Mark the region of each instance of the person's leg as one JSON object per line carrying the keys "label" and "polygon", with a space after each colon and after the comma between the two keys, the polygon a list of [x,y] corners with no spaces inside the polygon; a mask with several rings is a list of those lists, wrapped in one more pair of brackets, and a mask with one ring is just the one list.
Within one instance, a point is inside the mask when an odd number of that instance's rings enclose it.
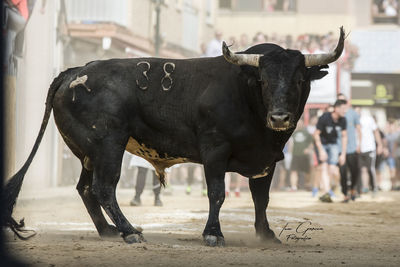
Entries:
{"label": "person's leg", "polygon": [[321,162],[321,188],[323,193],[325,193],[329,192],[330,188],[330,183],[328,171],[328,166],[327,162],[323,162],[322,164]]}
{"label": "person's leg", "polygon": [[342,192],[344,196],[344,201],[346,201],[349,199],[348,192],[348,185],[347,187],[348,179],[347,173],[348,165],[348,157],[346,154],[346,163],[342,165],[339,166],[340,175],[341,181],[341,186]]}
{"label": "person's leg", "polygon": [[350,196],[353,201],[355,200],[356,193],[356,189],[358,182],[359,184],[360,177],[359,158],[359,154],[357,153],[351,153],[353,154],[348,154],[346,158],[347,165],[351,175],[351,179]]}
{"label": "person's leg", "polygon": [[186,191],[187,194],[190,194],[191,192],[192,186],[194,179],[194,174],[195,166],[192,164],[188,164],[186,168],[187,172],[187,179],[188,185]]}
{"label": "person's leg", "polygon": [[394,172],[393,186],[395,190],[399,190],[400,188],[400,158],[398,155],[395,160],[395,164],[393,170],[394,168],[393,174]]}
{"label": "person's leg", "polygon": [[320,188],[321,182],[321,164],[319,164],[313,168],[312,169],[312,177],[313,181],[312,196],[315,197],[316,197]]}
{"label": "person's leg", "polygon": [[300,165],[298,165],[297,173],[298,173],[297,189],[298,189],[302,190],[306,188],[306,183],[308,183],[308,179],[306,179],[306,178],[310,172],[310,160],[308,155],[302,155],[299,159]]}
{"label": "person's leg", "polygon": [[133,206],[137,206],[141,205],[141,202],[140,197],[144,189],[146,176],[147,172],[147,168],[141,167],[136,167],[138,168],[137,175],[136,184],[135,188],[136,192],[135,197],[131,200],[130,205]]}
{"label": "person's leg", "polygon": [[333,192],[332,188],[334,189],[338,188],[338,185],[340,181],[339,169],[337,165],[329,164],[329,175],[331,183],[331,188],[329,192],[331,196],[333,196]]}
{"label": "person's leg", "polygon": [[230,195],[230,191],[231,175],[233,174],[229,173],[225,173],[225,194],[227,197]]}
{"label": "person's leg", "polygon": [[389,156],[387,159],[387,163],[389,167],[390,173],[390,179],[392,184],[392,188],[395,188],[396,186],[396,163],[394,158]]}
{"label": "person's leg", "polygon": [[205,177],[204,172],[203,166],[200,166],[199,169],[200,174],[202,182],[202,196],[207,196],[207,186]]}
{"label": "person's leg", "polygon": [[236,197],[240,197],[240,174],[235,173],[231,173],[231,183],[233,180],[233,183],[235,187],[235,195]]}
{"label": "person's leg", "polygon": [[298,178],[298,172],[294,170],[292,170],[290,176],[290,186],[292,191],[296,191],[297,190]]}
{"label": "person's leg", "polygon": [[276,175],[278,179],[279,183],[278,184],[278,190],[282,190],[284,189],[286,185],[285,184],[285,174],[283,164],[281,160],[279,163],[278,161],[276,167],[277,171],[277,175]]}
{"label": "person's leg", "polygon": [[376,176],[375,165],[376,155],[376,151],[372,151],[370,152],[369,153],[369,165],[368,170],[369,180],[371,188],[372,193],[376,192],[377,188],[376,187]]}
{"label": "person's leg", "polygon": [[[339,146],[336,144],[332,144],[331,146],[330,144],[330,149],[328,159],[329,171],[329,175],[331,183],[332,184],[333,184],[335,188],[338,188],[340,183],[340,177],[338,165],[339,159]],[[330,190],[329,193],[332,197],[334,195],[332,190]]]}
{"label": "person's leg", "polygon": [[330,182],[329,169],[329,165],[331,161],[332,155],[331,150],[331,146],[327,145],[324,145],[325,152],[326,152],[328,156],[328,160],[324,162],[321,163],[321,185],[322,193],[326,194],[327,193],[330,191]]}

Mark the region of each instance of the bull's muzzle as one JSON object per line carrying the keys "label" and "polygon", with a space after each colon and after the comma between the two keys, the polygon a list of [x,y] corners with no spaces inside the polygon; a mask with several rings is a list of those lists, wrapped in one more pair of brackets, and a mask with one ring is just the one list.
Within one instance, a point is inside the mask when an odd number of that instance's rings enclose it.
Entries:
{"label": "bull's muzzle", "polygon": [[291,115],[292,117],[291,113],[285,112],[272,112],[274,113],[270,113],[267,118],[268,126],[272,129],[278,131],[282,131],[286,130],[290,127]]}

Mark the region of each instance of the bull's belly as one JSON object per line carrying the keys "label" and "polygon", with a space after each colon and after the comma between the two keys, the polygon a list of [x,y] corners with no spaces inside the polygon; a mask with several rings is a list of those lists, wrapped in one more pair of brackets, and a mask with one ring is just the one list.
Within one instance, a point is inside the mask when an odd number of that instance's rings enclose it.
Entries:
{"label": "bull's belly", "polygon": [[272,165],[269,165],[262,168],[258,168],[250,169],[250,171],[247,167],[246,170],[240,171],[235,171],[242,175],[251,179],[256,179],[264,177],[268,175],[269,175],[273,168],[272,169]]}
{"label": "bull's belly", "polygon": [[241,161],[231,160],[229,166],[230,171],[233,171],[238,173],[246,177],[253,179],[261,178],[266,176],[268,175],[273,171],[276,160],[271,154],[271,157],[262,160],[260,159],[256,159],[250,160],[250,158],[244,161]]}

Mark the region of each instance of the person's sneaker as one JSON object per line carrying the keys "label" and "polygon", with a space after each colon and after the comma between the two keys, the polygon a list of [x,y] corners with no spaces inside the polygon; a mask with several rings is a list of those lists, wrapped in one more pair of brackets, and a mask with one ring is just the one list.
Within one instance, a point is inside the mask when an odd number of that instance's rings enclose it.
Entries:
{"label": "person's sneaker", "polygon": [[130,203],[131,206],[141,206],[141,202],[140,198],[136,197],[132,199]]}
{"label": "person's sneaker", "polygon": [[327,203],[331,203],[333,202],[329,193],[326,193],[319,198],[321,202]]}
{"label": "person's sneaker", "polygon": [[191,186],[187,186],[186,190],[186,194],[189,195],[191,194]]}
{"label": "person's sneaker", "polygon": [[159,197],[156,197],[155,199],[154,206],[163,206],[163,204]]}
{"label": "person's sneaker", "polygon": [[345,203],[349,203],[350,199],[351,198],[347,196],[340,202]]}
{"label": "person's sneaker", "polygon": [[331,198],[333,197],[333,198],[337,196],[335,194],[332,190],[328,190],[330,191],[328,192]]}
{"label": "person's sneaker", "polygon": [[235,195],[236,197],[240,197],[240,191],[235,191]]}

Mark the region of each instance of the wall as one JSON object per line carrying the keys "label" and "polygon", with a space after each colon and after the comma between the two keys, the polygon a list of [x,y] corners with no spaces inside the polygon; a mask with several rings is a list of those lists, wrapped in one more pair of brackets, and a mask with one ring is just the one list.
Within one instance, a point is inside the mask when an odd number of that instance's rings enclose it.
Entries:
{"label": "wall", "polygon": [[[332,31],[338,34],[339,27],[343,25],[347,29],[353,29],[356,25],[356,16],[349,11],[354,10],[354,0],[345,0],[335,1],[333,6],[332,1],[328,0],[311,1],[309,0],[298,0],[297,5],[297,11],[285,13],[279,12],[274,13],[258,12],[233,12],[225,10],[219,10],[217,17],[217,28],[223,32],[225,39],[231,36],[239,37],[242,33],[246,33],[249,37],[253,37],[259,31],[269,35],[276,33],[280,35],[290,34],[294,36],[305,33],[312,33],[323,34]],[[362,5],[367,5],[367,0],[366,2]]]}
{"label": "wall", "polygon": [[[44,14],[40,13],[40,4],[36,5],[26,28],[25,35],[25,50],[23,59],[19,61],[19,67],[17,79],[16,106],[16,169],[20,168],[26,160],[33,146],[40,128],[44,112],[46,96],[50,84],[53,78],[57,73],[59,69],[53,67],[59,61],[55,56],[55,49],[59,49],[55,45],[55,39],[56,7],[57,1],[47,1],[46,9]],[[23,186],[23,190],[38,188],[53,185],[55,177],[58,159],[56,155],[58,148],[58,139],[53,119],[50,119],[48,126],[38,151],[27,173]]]}

